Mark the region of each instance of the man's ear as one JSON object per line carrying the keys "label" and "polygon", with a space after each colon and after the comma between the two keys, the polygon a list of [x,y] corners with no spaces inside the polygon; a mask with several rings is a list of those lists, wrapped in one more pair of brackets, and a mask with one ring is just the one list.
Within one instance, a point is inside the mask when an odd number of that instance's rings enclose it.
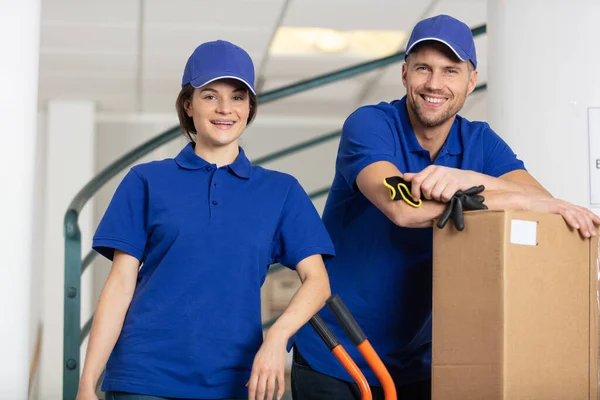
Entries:
{"label": "man's ear", "polygon": [[469,72],[469,77],[468,94],[471,94],[475,88],[477,84],[478,80],[478,71],[474,69],[473,70]]}

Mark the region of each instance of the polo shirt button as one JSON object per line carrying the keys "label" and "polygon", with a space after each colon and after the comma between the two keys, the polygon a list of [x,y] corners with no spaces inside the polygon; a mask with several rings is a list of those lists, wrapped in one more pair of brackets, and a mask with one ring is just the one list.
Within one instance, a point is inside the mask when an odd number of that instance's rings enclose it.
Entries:
{"label": "polo shirt button", "polygon": [[209,166],[206,166],[205,169],[205,170],[209,172],[213,169]]}
{"label": "polo shirt button", "polygon": [[218,203],[215,199],[214,201],[213,199],[212,204],[216,206],[217,204],[218,206]]}

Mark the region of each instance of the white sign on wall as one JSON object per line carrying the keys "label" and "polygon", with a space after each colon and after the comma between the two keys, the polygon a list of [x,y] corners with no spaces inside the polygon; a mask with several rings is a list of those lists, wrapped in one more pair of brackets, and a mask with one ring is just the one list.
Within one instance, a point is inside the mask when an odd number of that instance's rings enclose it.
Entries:
{"label": "white sign on wall", "polygon": [[600,205],[600,108],[589,108],[589,150],[590,172],[590,201],[591,205]]}

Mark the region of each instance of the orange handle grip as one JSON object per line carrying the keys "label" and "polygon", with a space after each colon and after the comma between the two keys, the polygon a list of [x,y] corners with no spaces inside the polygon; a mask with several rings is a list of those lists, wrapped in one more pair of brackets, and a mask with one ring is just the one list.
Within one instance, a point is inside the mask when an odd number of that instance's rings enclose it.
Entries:
{"label": "orange handle grip", "polygon": [[332,352],[348,372],[357,384],[361,393],[361,398],[364,400],[372,400],[372,394],[370,388],[366,379],[358,367],[346,351],[341,345],[337,345],[332,351]]}
{"label": "orange handle grip", "polygon": [[357,346],[358,349],[365,359],[383,386],[385,400],[397,400],[397,394],[395,385],[388,371],[368,340],[364,340],[361,344]]}

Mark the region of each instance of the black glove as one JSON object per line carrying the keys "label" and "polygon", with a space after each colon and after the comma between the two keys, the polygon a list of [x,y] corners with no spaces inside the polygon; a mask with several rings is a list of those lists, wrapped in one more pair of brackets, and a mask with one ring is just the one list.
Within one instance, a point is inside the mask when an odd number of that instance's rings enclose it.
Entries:
{"label": "black glove", "polygon": [[393,176],[384,179],[384,185],[389,188],[390,196],[390,200],[404,200],[408,204],[416,208],[420,207],[422,203],[421,199],[417,202],[414,201],[411,191],[411,183],[407,182],[399,176]]}
{"label": "black glove", "polygon": [[457,230],[461,232],[464,228],[464,219],[463,210],[487,210],[488,208],[484,203],[484,197],[478,194],[484,191],[484,185],[473,187],[464,191],[458,190],[454,195],[448,204],[445,210],[438,221],[437,226],[440,229],[444,227],[450,218],[452,219]]}

